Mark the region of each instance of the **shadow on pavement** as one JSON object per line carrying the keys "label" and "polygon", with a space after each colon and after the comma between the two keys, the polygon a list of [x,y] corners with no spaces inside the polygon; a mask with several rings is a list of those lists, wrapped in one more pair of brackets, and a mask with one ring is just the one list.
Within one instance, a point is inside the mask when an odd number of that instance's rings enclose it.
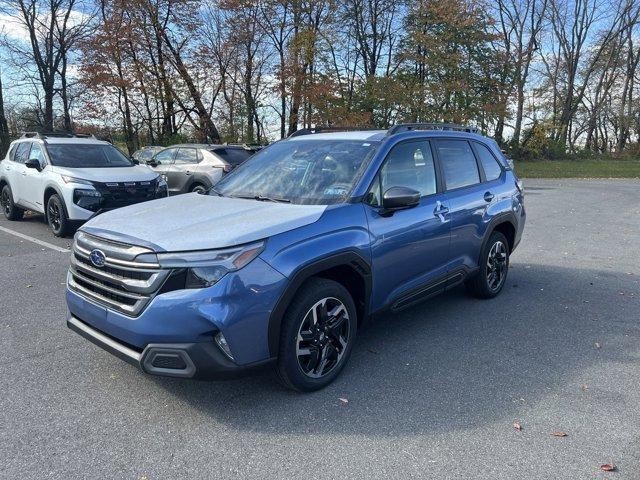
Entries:
{"label": "shadow on pavement", "polygon": [[[307,395],[290,392],[279,386],[273,372],[225,382],[197,382],[151,377],[157,384],[183,401],[217,420],[243,430],[285,433],[371,433],[377,435],[405,435],[424,431],[466,429],[507,418],[511,421],[524,401],[531,406],[557,388],[573,388],[577,396],[581,394],[581,372],[585,374],[593,363],[606,361],[615,362],[638,361],[627,356],[640,334],[636,316],[640,306],[639,279],[624,272],[585,270],[550,266],[513,264],[504,293],[494,300],[482,301],[470,298],[462,287],[399,314],[391,314],[376,321],[362,331],[347,368],[334,384],[322,391]],[[339,397],[349,399],[349,404],[341,404]],[[576,385],[566,385],[567,378],[572,378]],[[594,346],[596,342],[603,346],[600,350]]]}

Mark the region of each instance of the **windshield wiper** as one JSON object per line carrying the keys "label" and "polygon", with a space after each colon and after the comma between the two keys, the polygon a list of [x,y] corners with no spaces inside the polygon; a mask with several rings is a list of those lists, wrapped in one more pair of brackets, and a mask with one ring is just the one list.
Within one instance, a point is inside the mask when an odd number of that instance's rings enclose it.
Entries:
{"label": "windshield wiper", "polygon": [[272,197],[265,196],[259,195],[247,196],[243,196],[239,195],[241,196],[233,196],[233,198],[250,199],[256,200],[259,201],[265,201],[279,203],[291,203],[291,199]]}

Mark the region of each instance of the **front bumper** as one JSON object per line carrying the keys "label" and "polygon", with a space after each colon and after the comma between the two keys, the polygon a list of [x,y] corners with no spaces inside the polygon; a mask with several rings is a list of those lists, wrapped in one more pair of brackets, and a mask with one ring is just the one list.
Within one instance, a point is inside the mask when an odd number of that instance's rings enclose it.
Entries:
{"label": "front bumper", "polygon": [[142,351],[122,343],[95,329],[71,314],[67,319],[67,326],[71,329],[96,345],[125,361],[137,367],[147,374],[164,376],[207,380],[235,378],[254,371],[271,363],[275,359],[270,359],[245,365],[238,365],[229,360],[212,342],[184,343],[162,343],[148,344]]}

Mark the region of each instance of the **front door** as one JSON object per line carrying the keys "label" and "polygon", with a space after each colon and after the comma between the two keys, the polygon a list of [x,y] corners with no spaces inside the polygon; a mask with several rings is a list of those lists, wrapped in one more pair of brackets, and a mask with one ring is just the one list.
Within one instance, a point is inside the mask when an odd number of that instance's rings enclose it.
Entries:
{"label": "front door", "polygon": [[7,176],[8,178],[15,202],[24,207],[28,207],[30,206],[27,201],[28,191],[28,187],[25,180],[27,176],[27,168],[24,163],[29,159],[29,154],[32,142],[27,141],[19,143],[14,154],[13,161],[10,166],[11,170]]}
{"label": "front door", "polygon": [[[173,164],[174,158],[178,149],[176,148],[167,148],[157,153],[152,159],[149,165],[153,170],[161,175],[165,181],[169,184],[168,176]],[[173,193],[170,188],[168,192]]]}
{"label": "front door", "polygon": [[[443,289],[449,259],[450,225],[446,199],[440,189],[430,143],[426,140],[413,140],[400,143],[391,150],[377,177],[366,199],[365,207],[372,239],[372,264],[373,270],[372,311],[387,306],[401,307],[420,299],[423,294],[436,293],[441,283]],[[382,196],[387,189],[398,186],[411,188],[420,192],[422,197],[417,207],[386,214],[381,208]]]}
{"label": "front door", "polygon": [[25,165],[22,176],[22,185],[20,187],[25,205],[35,211],[43,213],[44,209],[43,203],[44,198],[45,173],[43,170],[47,164],[43,150],[40,144],[33,142],[28,157],[31,159],[37,159],[41,166],[41,171],[34,168],[27,168]]}

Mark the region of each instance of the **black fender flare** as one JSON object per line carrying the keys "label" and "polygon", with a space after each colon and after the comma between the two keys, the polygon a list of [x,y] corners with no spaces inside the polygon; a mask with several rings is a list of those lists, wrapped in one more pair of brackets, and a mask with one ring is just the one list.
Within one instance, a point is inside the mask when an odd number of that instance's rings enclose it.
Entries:
{"label": "black fender flare", "polygon": [[47,184],[44,189],[45,195],[43,199],[43,208],[44,212],[45,220],[48,221],[47,216],[47,201],[45,201],[47,196],[46,193],[49,189],[53,189],[58,196],[62,204],[62,205],[65,210],[65,214],[67,219],[71,221],[69,217],[69,212],[63,195],[57,185],[53,184]]}
{"label": "black fender flare", "polygon": [[206,175],[202,175],[194,174],[187,185],[185,193],[189,193],[191,190],[194,184],[201,184],[205,186],[205,188],[211,188],[213,185],[210,179]]}
{"label": "black fender flare", "polygon": [[290,303],[300,287],[305,281],[323,271],[340,266],[348,266],[352,268],[363,278],[365,287],[364,297],[363,320],[368,317],[368,313],[372,284],[371,267],[365,259],[355,251],[345,251],[316,259],[300,267],[292,274],[285,290],[281,295],[270,315],[268,329],[268,341],[270,356],[275,358],[278,354],[282,319]]}
{"label": "black fender flare", "polygon": [[515,214],[512,212],[503,212],[493,217],[487,226],[480,250],[478,261],[478,265],[480,265],[481,258],[482,254],[491,235],[497,226],[504,223],[509,223],[513,227],[515,232],[517,232],[517,222]]}

